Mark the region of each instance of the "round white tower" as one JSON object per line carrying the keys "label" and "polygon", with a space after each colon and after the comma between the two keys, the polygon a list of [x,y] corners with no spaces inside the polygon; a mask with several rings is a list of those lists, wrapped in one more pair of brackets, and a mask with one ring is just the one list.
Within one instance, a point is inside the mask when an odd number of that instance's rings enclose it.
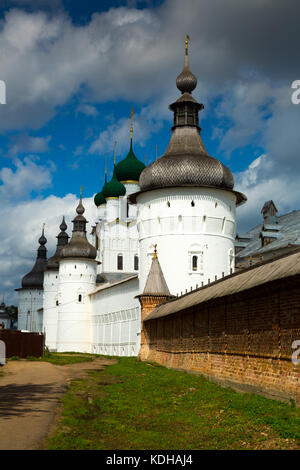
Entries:
{"label": "round white tower", "polygon": [[158,247],[162,269],[171,294],[179,294],[208,282],[229,274],[234,271],[234,240],[236,224],[236,206],[246,200],[245,196],[233,190],[234,183],[231,171],[219,161],[208,155],[200,135],[198,112],[205,107],[192,97],[191,92],[196,88],[197,80],[190,70],[188,55],[188,44],[186,40],[186,49],[184,67],[176,82],[178,88],[183,95],[169,107],[174,113],[174,121],[170,142],[164,155],[153,163],[142,172],[139,180],[140,191],[130,197],[131,202],[138,204],[138,215],[137,219],[140,248],[140,292],[143,291],[153,255],[154,245]]}
{"label": "round white tower", "polygon": [[37,251],[37,256],[35,264],[32,270],[22,278],[22,286],[20,289],[16,289],[19,297],[18,302],[18,330],[26,330],[34,332],[42,332],[43,302],[43,283],[44,273],[47,262],[47,250],[45,246],[47,241],[44,235],[44,229],[43,227],[42,235],[39,239],[39,243],[40,245]]}
{"label": "round white tower", "polygon": [[91,338],[91,308],[89,294],[95,289],[96,281],[96,269],[97,263],[95,260],[97,253],[95,247],[90,244],[86,237],[86,226],[87,222],[83,214],[85,210],[82,204],[82,200],[80,195],[80,202],[76,210],[78,214],[73,221],[73,228],[72,237],[69,244],[62,249],[59,265],[59,280],[58,295],[59,299],[58,314],[57,347],[57,352],[67,351],[90,352]]}
{"label": "round white tower", "polygon": [[55,254],[48,260],[46,270],[44,274],[44,291],[43,314],[43,331],[45,334],[45,344],[49,349],[51,351],[56,351],[57,332],[58,310],[59,299],[58,295],[59,275],[59,262],[62,249],[68,242],[69,237],[66,232],[67,226],[64,217],[60,226],[61,231],[57,237],[57,246]]}

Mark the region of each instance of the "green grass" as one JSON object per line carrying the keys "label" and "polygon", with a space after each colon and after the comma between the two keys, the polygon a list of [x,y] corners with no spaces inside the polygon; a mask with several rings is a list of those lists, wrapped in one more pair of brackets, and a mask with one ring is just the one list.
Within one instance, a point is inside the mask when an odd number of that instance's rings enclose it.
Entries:
{"label": "green grass", "polygon": [[[72,355],[68,353],[46,353],[44,356],[43,361],[58,365],[73,364],[85,362],[90,362],[94,360],[97,356],[96,355],[88,354],[83,354],[77,353],[77,355]],[[67,354],[69,355],[64,355]]]}
{"label": "green grass", "polygon": [[63,400],[63,411],[55,432],[49,440],[48,449],[114,449],[118,450],[171,449],[300,449],[300,409],[289,405],[252,394],[241,394],[213,383],[202,377],[167,369],[155,364],[143,363],[134,358],[119,358],[118,364],[106,367],[104,371],[96,370],[89,371],[88,378],[72,382],[69,390]]}
{"label": "green grass", "polygon": [[[98,355],[91,354],[87,353],[67,353],[69,352],[60,353],[46,352],[44,357],[39,357],[27,356],[25,360],[32,361],[39,361],[48,362],[56,365],[77,364],[75,363],[89,362],[93,361]],[[7,360],[20,360],[19,356],[13,356]]]}

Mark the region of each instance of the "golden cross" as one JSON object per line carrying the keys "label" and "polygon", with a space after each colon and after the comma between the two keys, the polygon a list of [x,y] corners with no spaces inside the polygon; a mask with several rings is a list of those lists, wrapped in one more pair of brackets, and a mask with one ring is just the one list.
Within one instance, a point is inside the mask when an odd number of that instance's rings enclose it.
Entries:
{"label": "golden cross", "polygon": [[154,257],[152,258],[156,259],[157,257],[157,244],[155,244],[154,247]]}

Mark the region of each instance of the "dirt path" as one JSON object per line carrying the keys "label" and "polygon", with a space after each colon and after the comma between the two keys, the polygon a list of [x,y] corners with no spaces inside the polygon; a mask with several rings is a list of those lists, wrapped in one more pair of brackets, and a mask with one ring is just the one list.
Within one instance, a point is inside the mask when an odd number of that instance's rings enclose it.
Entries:
{"label": "dirt path", "polygon": [[24,360],[18,361],[10,361],[0,369],[4,374],[0,379],[0,450],[30,450],[37,449],[48,434],[57,412],[59,401],[65,392],[71,380],[85,376],[87,371],[94,369],[102,370],[105,365],[116,363],[118,361],[101,358],[97,358],[92,362],[65,365],[59,366],[44,362],[32,362]]}

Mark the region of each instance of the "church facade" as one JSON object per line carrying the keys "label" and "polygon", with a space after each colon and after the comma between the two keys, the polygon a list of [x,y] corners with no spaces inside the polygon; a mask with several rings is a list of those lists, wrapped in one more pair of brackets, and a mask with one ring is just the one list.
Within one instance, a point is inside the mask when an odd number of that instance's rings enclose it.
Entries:
{"label": "church facade", "polygon": [[245,202],[247,197],[235,190],[233,177],[229,169],[206,151],[200,134],[199,113],[204,107],[191,95],[198,82],[189,65],[188,44],[186,40],[184,67],[175,82],[182,96],[168,107],[173,113],[173,126],[169,144],[164,154],[147,167],[134,155],[131,126],[130,149],[125,159],[114,165],[114,173],[109,182],[105,173],[105,184],[94,200],[97,207],[97,219],[92,228],[92,238],[90,243],[86,235],[86,222],[81,194],[73,224],[72,236],[69,241],[65,219],[61,224],[55,253],[47,262],[44,232],[40,238],[37,259],[32,271],[24,276],[19,294],[19,316],[18,329],[45,332],[47,347],[51,350],[88,352],[112,355],[139,355],[142,331],[141,324],[141,297],[154,296],[165,302],[235,272],[235,258],[236,206]]}

